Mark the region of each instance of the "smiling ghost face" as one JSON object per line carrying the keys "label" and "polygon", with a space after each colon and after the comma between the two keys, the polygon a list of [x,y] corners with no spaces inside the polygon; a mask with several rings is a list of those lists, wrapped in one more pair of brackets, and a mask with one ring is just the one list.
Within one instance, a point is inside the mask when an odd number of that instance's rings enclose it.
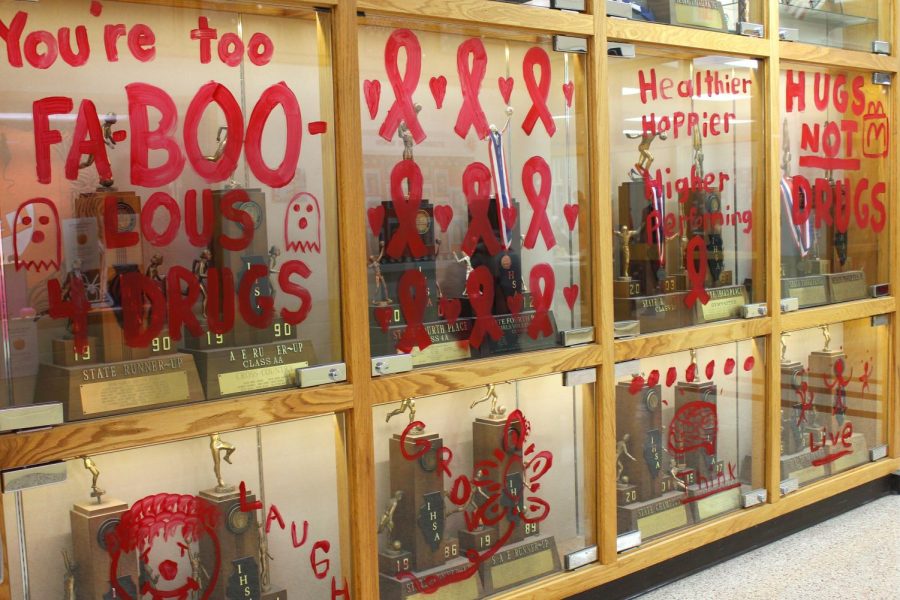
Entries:
{"label": "smiling ghost face", "polygon": [[285,246],[289,251],[310,252],[321,253],[321,215],[319,201],[311,194],[303,192],[293,197],[287,207],[285,218]]}
{"label": "smiling ghost face", "polygon": [[59,217],[55,205],[48,198],[34,198],[21,205],[15,214],[13,242],[16,270],[24,269],[39,272],[43,270],[59,270],[61,262],[61,241]]}

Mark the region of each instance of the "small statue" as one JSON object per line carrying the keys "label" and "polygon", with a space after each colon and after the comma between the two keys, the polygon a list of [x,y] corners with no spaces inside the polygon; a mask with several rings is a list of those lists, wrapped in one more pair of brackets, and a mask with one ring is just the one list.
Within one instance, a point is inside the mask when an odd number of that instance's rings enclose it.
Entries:
{"label": "small statue", "polygon": [[[413,135],[405,121],[401,120],[398,126],[397,134],[403,143],[404,148],[402,155],[403,160],[413,160],[413,149],[415,141]],[[415,113],[418,114],[422,108],[420,104],[416,103],[414,106]]]}
{"label": "small statue", "polygon": [[87,289],[88,283],[88,279],[82,270],[83,261],[79,258],[75,258],[72,262],[70,271],[66,275],[61,288],[63,301],[71,300],[72,288],[75,280],[79,280],[82,284],[83,289]]}
{"label": "small statue", "polygon": [[831,336],[830,331],[828,325],[822,325],[818,327],[822,332],[825,340],[825,344],[822,352],[829,352],[830,350]]}
{"label": "small statue", "polygon": [[488,384],[485,396],[472,402],[470,409],[483,402],[490,400],[490,410],[488,418],[491,419],[501,419],[506,412],[506,407],[499,405],[499,398],[496,392],[495,384]]}
{"label": "small statue", "polygon": [[391,303],[386,284],[381,268],[381,261],[383,258],[385,250],[385,244],[382,239],[379,243],[379,249],[380,251],[378,255],[369,255],[369,267],[374,271],[374,276],[376,299],[375,304],[379,306],[384,306]]}
{"label": "small statue", "polygon": [[650,133],[645,132],[640,134],[630,133],[625,134],[628,139],[636,139],[641,138],[641,143],[637,146],[640,154],[638,162],[634,165],[629,174],[634,181],[639,181],[643,180],[645,172],[646,174],[655,159],[649,150],[652,143],[657,137],[662,140],[667,140],[667,134],[662,132]]}
{"label": "small statue", "polygon": [[787,349],[786,338],[791,335],[788,333],[781,333],[781,363],[788,363],[787,356]]}
{"label": "small statue", "polygon": [[[385,422],[389,422],[392,417],[402,414],[408,410],[409,410],[409,423],[415,422],[416,406],[415,400],[412,398],[407,398],[403,400],[398,408],[388,413],[386,416]],[[410,432],[415,435],[422,432],[424,428],[416,426]]]}
{"label": "small statue", "polygon": [[614,235],[621,240],[622,266],[622,277],[626,279],[630,279],[629,269],[630,263],[630,244],[632,243],[632,239],[638,234],[638,230],[630,230],[627,225],[622,225],[619,231],[614,231]]}
{"label": "small statue", "polygon": [[687,487],[683,480],[679,476],[678,465],[674,459],[670,459],[670,473],[672,476],[676,487],[686,492]]}
{"label": "small statue", "polygon": [[102,495],[106,493],[104,490],[98,487],[98,480],[100,472],[94,461],[88,456],[82,456],[84,467],[92,474],[91,497],[96,498],[98,504],[102,504]]}
{"label": "small statue", "polygon": [[217,481],[217,485],[215,491],[221,493],[229,492],[234,490],[234,485],[226,485],[221,473],[221,461],[223,460],[229,464],[232,464],[230,458],[236,449],[233,445],[221,439],[218,433],[210,434],[210,448],[214,464],[214,470]]}
{"label": "small statue", "polygon": [[386,530],[388,534],[388,540],[390,549],[396,552],[402,548],[401,542],[393,538],[394,524],[394,515],[399,503],[403,498],[404,494],[402,490],[398,490],[392,496],[387,507],[380,520],[377,532],[380,534]]}
{"label": "small statue", "polygon": [[[199,552],[189,552],[189,559],[191,567],[191,576],[197,584],[198,588],[192,591],[192,600],[199,600],[209,578],[209,574],[203,565],[201,561]],[[158,575],[155,577],[158,579]]]}
{"label": "small statue", "polygon": [[[465,282],[468,282],[469,277],[474,270],[471,264],[471,259],[466,253],[460,258],[456,252],[457,251],[453,251],[453,256],[457,263],[463,263],[466,269],[465,274]],[[464,286],[464,290],[462,294],[463,297],[468,297],[467,286]]]}
{"label": "small statue", "polygon": [[212,162],[216,162],[222,157],[228,138],[228,126],[222,126],[218,129],[216,138],[217,146],[215,152],[211,155],[204,155],[203,158],[208,161]]}
{"label": "small statue", "polygon": [[269,552],[267,538],[264,531],[264,526],[261,522],[257,530],[258,536],[258,557],[260,580],[261,589],[264,592],[268,591],[271,586],[271,580],[269,568],[269,561],[275,559]]}
{"label": "small statue", "polygon": [[70,560],[67,552],[63,549],[62,554],[64,561],[65,568],[64,579],[64,600],[76,600],[76,588],[75,575],[77,568],[75,564]]}
{"label": "small statue", "polygon": [[164,261],[162,255],[157,253],[152,256],[148,266],[144,274],[150,279],[158,284],[164,283],[164,279],[160,273],[160,268]]}
{"label": "small statue", "polygon": [[194,261],[192,271],[198,281],[201,298],[201,310],[203,314],[206,314],[208,293],[207,292],[207,284],[209,264],[212,258],[212,253],[208,248],[204,248],[201,253],[199,258]]}
{"label": "small statue", "polygon": [[276,268],[278,259],[281,253],[280,249],[276,246],[272,245],[268,252],[268,263],[269,285],[271,296],[274,300],[276,287],[273,283],[271,276],[279,274],[279,270]]}
{"label": "small statue", "polygon": [[632,461],[637,460],[629,452],[627,446],[630,439],[630,434],[626,433],[621,440],[616,443],[616,455],[617,465],[616,463],[617,470],[616,481],[627,483],[627,478],[623,479],[624,465],[622,461],[622,456],[623,454]]}

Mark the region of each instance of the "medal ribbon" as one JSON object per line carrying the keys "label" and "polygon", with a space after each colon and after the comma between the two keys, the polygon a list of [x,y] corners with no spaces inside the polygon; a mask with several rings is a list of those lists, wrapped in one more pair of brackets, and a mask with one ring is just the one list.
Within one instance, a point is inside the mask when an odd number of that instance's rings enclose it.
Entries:
{"label": "medal ribbon", "polygon": [[481,345],[485,334],[489,335],[495,342],[502,336],[502,332],[492,312],[494,296],[493,277],[487,267],[482,265],[475,268],[469,276],[466,283],[466,291],[475,317],[475,321],[469,339],[470,345],[478,349]]}
{"label": "medal ribbon", "polygon": [[551,307],[555,288],[555,275],[551,266],[547,263],[540,263],[533,266],[529,276],[529,285],[532,295],[532,300],[535,312],[532,320],[528,327],[527,333],[532,339],[536,340],[539,334],[545,337],[553,336],[553,327],[548,315]]}
{"label": "medal ribbon", "polygon": [[470,256],[475,252],[479,239],[483,240],[485,248],[492,257],[502,249],[489,220],[491,172],[483,163],[474,162],[467,166],[463,174],[462,181],[463,192],[467,199],[470,219],[461,247],[462,251]]}
{"label": "medal ribbon", "polygon": [[[808,217],[803,225],[797,224],[794,215],[795,206],[792,191],[792,181],[787,177],[783,177],[780,183],[781,197],[785,214],[784,219],[790,223],[790,230],[795,244],[799,250],[802,257],[806,257],[810,250],[812,245],[812,228],[811,219]],[[803,192],[799,190],[802,197]]]}
{"label": "medal ribbon", "polygon": [[[490,132],[486,117],[479,101],[479,93],[481,85],[486,73],[487,61],[487,55],[482,41],[478,38],[472,38],[460,44],[457,54],[457,67],[463,102],[460,108],[454,131],[464,140],[470,128],[474,127],[479,139],[484,139]],[[472,59],[472,67],[470,71],[469,67],[470,56]]]}
{"label": "medal ribbon", "polygon": [[[385,70],[394,92],[395,100],[388,112],[379,132],[380,136],[387,141],[392,141],[401,121],[405,121],[416,143],[420,143],[425,139],[426,135],[419,122],[412,98],[420,79],[422,52],[418,39],[414,33],[406,29],[398,29],[391,34],[385,46]],[[399,70],[399,52],[401,48],[405,49],[406,57],[405,74],[401,77]]]}
{"label": "medal ribbon", "polygon": [[[522,123],[522,129],[530,136],[539,117],[549,135],[553,136],[556,130],[556,126],[547,104],[551,81],[551,68],[549,56],[541,47],[532,47],[526,52],[523,62],[523,76],[528,93],[532,100],[532,104]],[[540,67],[540,80],[535,81],[534,66]]]}
{"label": "medal ribbon", "polygon": [[665,267],[665,234],[664,230],[665,212],[665,202],[662,192],[657,185],[651,186],[652,194],[652,207],[658,214],[657,225],[654,229],[651,234],[655,239],[658,251],[659,263],[661,267]]}
{"label": "medal ribbon", "polygon": [[401,311],[407,325],[397,345],[397,350],[403,353],[410,353],[416,345],[421,351],[431,345],[432,341],[423,323],[428,296],[426,286],[426,279],[423,273],[417,269],[409,269],[404,272],[398,283],[398,292]]}
{"label": "medal ribbon", "polygon": [[512,228],[506,221],[503,209],[512,206],[510,192],[508,171],[502,146],[503,134],[498,131],[488,133],[490,162],[495,194],[496,198],[498,219],[503,246],[509,248],[511,242]]}
{"label": "medal ribbon", "polygon": [[[546,210],[549,202],[552,182],[550,168],[546,161],[541,156],[534,156],[525,163],[522,169],[522,180],[523,190],[533,210],[531,221],[523,245],[528,249],[534,248],[539,233],[543,236],[548,250],[553,248],[556,243],[555,237]],[[540,175],[540,189],[536,190],[534,186],[534,174]]]}
{"label": "medal ribbon", "polygon": [[[684,299],[685,305],[690,309],[698,299],[705,306],[710,298],[704,286],[705,282],[708,256],[706,246],[702,236],[696,234],[688,244],[686,251],[686,265],[687,275],[691,285],[691,290]],[[696,256],[699,252],[699,258]]]}
{"label": "medal ribbon", "polygon": [[[423,177],[418,166],[413,160],[402,160],[396,164],[391,173],[391,195],[398,222],[398,226],[387,245],[386,252],[391,258],[400,258],[406,247],[414,258],[419,258],[427,255],[427,249],[416,227],[416,219],[422,198]],[[408,195],[404,194],[402,186],[403,181],[407,181]]]}

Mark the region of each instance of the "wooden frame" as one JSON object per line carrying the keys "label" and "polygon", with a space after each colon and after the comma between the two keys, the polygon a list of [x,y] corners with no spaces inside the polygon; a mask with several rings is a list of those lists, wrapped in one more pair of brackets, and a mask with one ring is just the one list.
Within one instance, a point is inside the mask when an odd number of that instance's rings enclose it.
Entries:
{"label": "wooden frame", "polygon": [[[353,597],[378,598],[377,552],[372,409],[375,405],[469,388],[489,383],[585,368],[598,370],[593,403],[583,413],[590,423],[585,449],[595,455],[585,479],[595,518],[588,536],[599,546],[599,563],[536,582],[506,594],[502,598],[561,598],[640,570],[697,547],[760,524],[900,469],[900,379],[892,368],[887,381],[888,399],[885,422],[890,458],[825,479],[782,498],[779,491],[780,390],[779,341],[782,332],[884,314],[891,316],[891,366],[900,354],[900,334],[895,297],[872,299],[783,314],[780,310],[780,234],[774,218],[779,215],[780,137],[779,79],[781,60],[896,74],[900,71],[900,10],[891,9],[880,27],[890,27],[893,54],[885,56],[777,40],[779,0],[763,0],[767,38],[759,39],[723,33],[605,18],[604,0],[589,0],[587,14],[574,14],[482,0],[282,0],[271,3],[196,0],[124,0],[136,3],[290,16],[310,7],[329,7],[333,12],[332,42],[336,155],[340,241],[341,333],[349,383],[307,390],[286,390],[65,425],[38,431],[0,435],[0,471],[36,464],[315,415],[336,413],[336,437],[342,460],[338,479],[343,491],[341,535],[343,559],[351,563]],[[594,233],[588,245],[593,276],[589,306],[596,332],[593,344],[443,366],[373,379],[370,366],[367,307],[353,300],[366,286],[365,218],[362,167],[358,30],[360,13],[394,19],[415,19],[429,26],[481,31],[485,26],[529,36],[559,33],[587,38],[588,129],[585,140],[589,153],[590,228]],[[765,61],[762,111],[766,122],[765,160],[765,227],[757,239],[767,248],[762,260],[766,281],[767,318],[716,324],[613,341],[612,279],[613,247],[611,236],[601,234],[612,229],[611,203],[605,200],[610,188],[609,162],[604,158],[610,127],[604,111],[608,79],[607,40],[639,43],[657,47],[735,54]],[[766,339],[765,477],[769,503],[689,528],[619,556],[616,552],[615,439],[614,363],[757,337]],[[900,290],[900,243],[900,218],[891,213],[882,248],[889,256],[890,289]],[[889,177],[891,195],[896,195],[900,179],[897,160],[900,94],[891,96],[893,154]],[[0,586],[0,600],[10,599],[9,577]],[[10,522],[0,513],[0,542]]]}

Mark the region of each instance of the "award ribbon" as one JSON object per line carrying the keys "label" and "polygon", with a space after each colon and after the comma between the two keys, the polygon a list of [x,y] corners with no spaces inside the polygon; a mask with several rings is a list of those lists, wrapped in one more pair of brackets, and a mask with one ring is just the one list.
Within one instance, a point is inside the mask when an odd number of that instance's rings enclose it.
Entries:
{"label": "award ribbon", "polygon": [[[420,143],[425,139],[426,135],[419,122],[412,98],[420,79],[422,52],[418,39],[414,33],[406,29],[398,29],[391,34],[385,46],[385,70],[394,92],[395,100],[388,112],[379,132],[380,136],[387,141],[392,141],[401,121],[405,121],[416,143]],[[404,48],[406,55],[406,66],[404,76],[400,75],[398,62],[400,48]]]}
{"label": "award ribbon", "polygon": [[[528,93],[532,101],[532,104],[522,123],[522,129],[530,136],[539,117],[551,138],[557,129],[547,105],[551,81],[551,68],[549,56],[541,47],[532,47],[526,52],[523,62],[523,76]],[[534,70],[536,65],[540,70],[540,79],[536,82]]]}
{"label": "award ribbon", "polygon": [[[689,309],[698,300],[705,306],[710,298],[704,286],[706,274],[707,252],[704,240],[701,235],[695,235],[690,241],[686,249],[686,265],[687,275],[691,285],[691,290],[684,299],[685,304]],[[696,257],[699,252],[699,259]]]}
{"label": "award ribbon", "polygon": [[[785,218],[790,224],[790,229],[795,245],[799,249],[801,257],[806,257],[812,246],[813,240],[811,218],[806,218],[804,223],[800,224],[797,223],[794,200],[792,192],[792,184],[790,178],[783,176],[780,182],[781,197],[785,213]],[[798,189],[801,197],[805,204],[806,199],[803,191]]]}
{"label": "award ribbon", "polygon": [[489,153],[491,169],[496,199],[498,220],[503,247],[509,248],[512,234],[512,224],[508,223],[503,210],[512,207],[507,165],[502,147],[503,135],[500,131],[492,131],[488,133],[489,145]]}
{"label": "award ribbon", "polygon": [[658,214],[657,224],[651,232],[651,239],[656,242],[657,247],[660,267],[665,267],[665,233],[663,229],[665,220],[665,201],[662,192],[657,185],[651,185],[651,190],[652,194],[651,203],[653,210]]}
{"label": "award ribbon", "polygon": [[[541,156],[533,156],[522,167],[522,180],[523,190],[533,210],[532,218],[523,245],[528,249],[534,248],[539,233],[543,236],[548,250],[552,249],[556,243],[555,237],[546,210],[549,202],[552,182],[550,168],[546,161]],[[534,174],[540,175],[540,190],[535,189]]]}
{"label": "award ribbon", "polygon": [[[391,195],[398,222],[397,229],[392,236],[386,248],[386,253],[393,258],[399,258],[407,246],[413,258],[419,258],[427,255],[427,249],[417,229],[416,220],[422,198],[423,177],[417,164],[412,160],[402,160],[396,164],[391,173]],[[403,193],[402,181],[407,181],[408,195]]]}
{"label": "award ribbon", "polygon": [[[457,66],[463,102],[460,108],[454,131],[464,140],[470,128],[474,127],[479,139],[484,139],[490,132],[487,120],[478,98],[481,85],[486,73],[487,61],[487,55],[482,41],[477,38],[472,38],[460,44],[457,54]],[[469,67],[470,57],[472,58],[472,67],[470,71]]]}
{"label": "award ribbon", "polygon": [[482,265],[474,269],[466,281],[466,291],[475,317],[475,321],[469,337],[470,345],[477,349],[481,346],[485,333],[495,341],[501,338],[502,332],[495,318],[492,313],[492,309],[494,297],[493,276],[487,267]]}
{"label": "award ribbon", "polygon": [[[551,266],[547,263],[540,263],[533,266],[529,276],[529,286],[532,293],[532,299],[535,313],[531,322],[528,327],[527,333],[532,339],[536,340],[539,334],[545,337],[553,336],[553,327],[548,315],[551,307],[555,288],[555,275]],[[543,282],[543,286],[539,285]]]}
{"label": "award ribbon", "polygon": [[416,345],[421,351],[431,345],[432,341],[423,323],[428,296],[426,286],[426,280],[424,274],[417,269],[409,269],[404,272],[399,281],[397,286],[401,311],[407,325],[396,347],[399,352],[409,354]]}
{"label": "award ribbon", "polygon": [[479,239],[483,240],[485,248],[492,257],[501,250],[500,243],[495,235],[489,219],[491,177],[490,170],[482,163],[473,161],[466,168],[462,177],[463,192],[467,199],[470,218],[469,224],[461,246],[462,251],[471,256],[475,252]]}

